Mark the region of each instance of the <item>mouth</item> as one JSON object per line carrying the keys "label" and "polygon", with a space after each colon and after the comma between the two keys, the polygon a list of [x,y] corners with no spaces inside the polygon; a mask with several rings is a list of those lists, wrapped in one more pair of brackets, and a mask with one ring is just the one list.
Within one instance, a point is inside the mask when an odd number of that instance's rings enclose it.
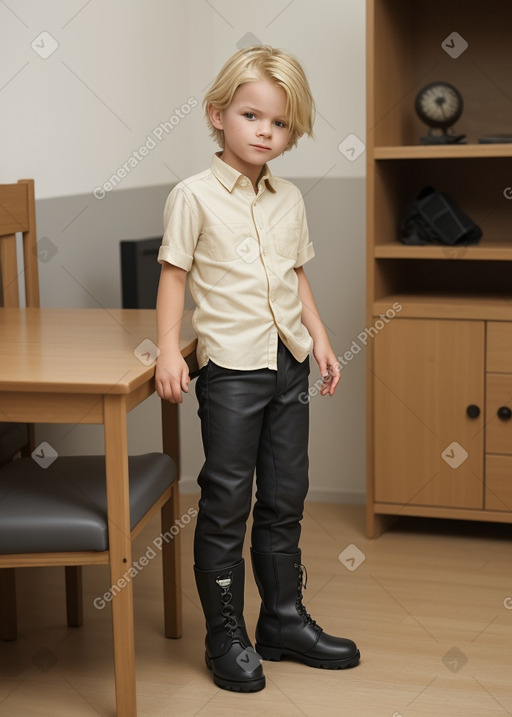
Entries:
{"label": "mouth", "polygon": [[252,144],[251,146],[257,149],[269,151],[271,150],[271,148],[267,146],[256,144]]}

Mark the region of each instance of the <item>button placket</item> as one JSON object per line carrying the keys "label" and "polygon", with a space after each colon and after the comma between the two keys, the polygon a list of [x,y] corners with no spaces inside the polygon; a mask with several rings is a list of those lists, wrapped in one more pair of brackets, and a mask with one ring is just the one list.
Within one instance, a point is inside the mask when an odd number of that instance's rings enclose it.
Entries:
{"label": "button placket", "polygon": [[[259,205],[261,196],[264,189],[252,200],[252,217],[259,243],[260,243],[262,263],[267,277],[269,293],[269,305],[275,321],[278,323],[282,320],[282,316],[276,305],[277,297],[275,282],[275,275],[272,266],[272,260],[266,247],[262,242],[262,235],[265,225],[261,214]],[[276,353],[277,351],[277,339],[276,341]]]}
{"label": "button placket", "polygon": [[266,255],[266,252],[263,247],[261,240],[260,232],[257,230],[263,228],[262,222],[258,220],[258,213],[256,209],[257,205],[257,199],[253,200],[251,209],[252,217],[261,252],[262,255]]}

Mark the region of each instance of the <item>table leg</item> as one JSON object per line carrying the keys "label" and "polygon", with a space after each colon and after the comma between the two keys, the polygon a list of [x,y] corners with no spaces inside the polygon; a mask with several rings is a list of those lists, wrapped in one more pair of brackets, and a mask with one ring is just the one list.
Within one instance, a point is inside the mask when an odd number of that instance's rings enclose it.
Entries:
{"label": "table leg", "polygon": [[17,640],[17,618],[16,597],[15,568],[2,568],[0,571],[0,640]]}
{"label": "table leg", "polygon": [[82,566],[65,566],[66,601],[67,624],[71,627],[81,627],[83,623],[83,602],[82,579]]}
{"label": "table leg", "polygon": [[121,395],[105,395],[104,400],[104,416],[109,542],[111,586],[113,590],[112,608],[115,681],[117,717],[136,717],[135,657],[133,607],[133,588],[129,570],[132,565],[130,527],[127,430],[126,425],[126,398]]}

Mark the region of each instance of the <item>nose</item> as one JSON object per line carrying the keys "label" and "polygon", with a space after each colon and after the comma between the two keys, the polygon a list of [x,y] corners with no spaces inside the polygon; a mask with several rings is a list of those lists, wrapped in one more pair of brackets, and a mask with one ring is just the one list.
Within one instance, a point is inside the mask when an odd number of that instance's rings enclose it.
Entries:
{"label": "nose", "polygon": [[258,127],[258,129],[257,133],[259,136],[270,137],[272,133],[272,125],[270,121],[261,121]]}

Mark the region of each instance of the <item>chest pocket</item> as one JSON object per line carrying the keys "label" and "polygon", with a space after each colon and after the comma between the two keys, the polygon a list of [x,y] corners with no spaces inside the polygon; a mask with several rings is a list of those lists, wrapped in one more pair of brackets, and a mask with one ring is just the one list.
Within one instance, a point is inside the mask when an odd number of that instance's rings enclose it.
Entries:
{"label": "chest pocket", "polygon": [[212,260],[220,262],[228,262],[239,260],[245,256],[248,250],[254,253],[259,253],[259,244],[254,232],[248,224],[221,224],[204,227],[199,240],[205,243],[204,244],[207,253]]}
{"label": "chest pocket", "polygon": [[274,238],[274,242],[277,253],[281,256],[290,259],[296,260],[299,248],[300,232],[300,227],[298,223],[291,224],[279,223],[273,228],[272,233]]}

